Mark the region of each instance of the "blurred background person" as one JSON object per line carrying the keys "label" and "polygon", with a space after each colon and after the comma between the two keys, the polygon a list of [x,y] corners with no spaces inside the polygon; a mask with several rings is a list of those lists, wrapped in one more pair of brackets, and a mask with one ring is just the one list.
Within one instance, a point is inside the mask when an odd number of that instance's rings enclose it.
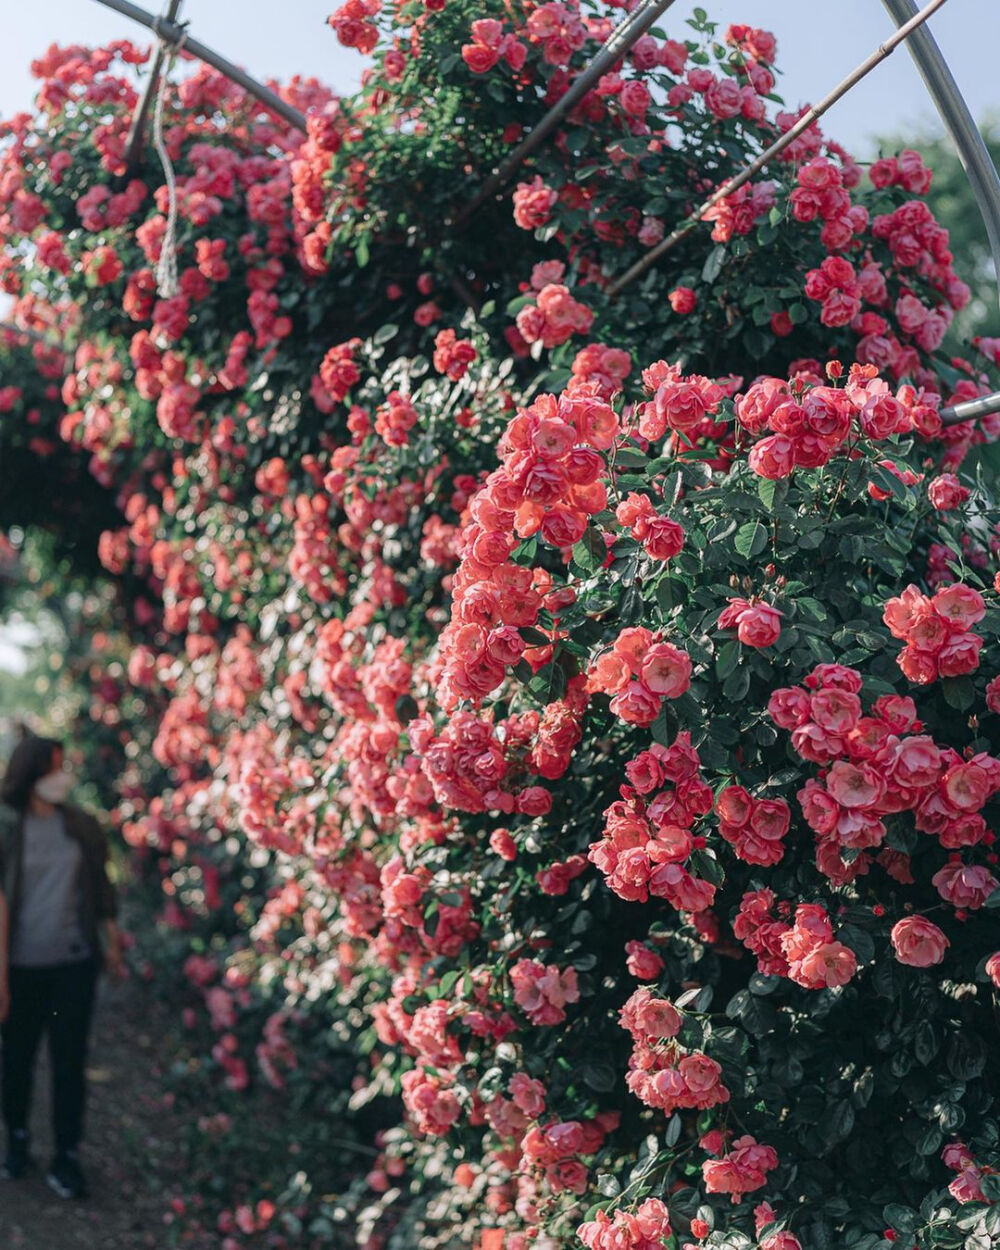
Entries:
{"label": "blurred background person", "polygon": [[8,1135],[8,1150],[2,1169],[4,1178],[18,1180],[30,1168],[29,1121],[34,1066],[41,1037],[47,1033],[51,1060],[54,1155],[46,1180],[62,1198],[86,1197],[87,1188],[78,1153],[82,1134],[86,1088],[85,1065],[96,982],[102,962],[117,979],[124,975],[121,937],[115,920],[117,899],[107,872],[107,839],[96,818],[68,801],[75,780],[65,767],[61,742],[27,733],[13,749],[0,790],[0,876],[8,918],[4,989],[0,994],[0,1009],[7,1006],[2,1026],[2,1109]]}

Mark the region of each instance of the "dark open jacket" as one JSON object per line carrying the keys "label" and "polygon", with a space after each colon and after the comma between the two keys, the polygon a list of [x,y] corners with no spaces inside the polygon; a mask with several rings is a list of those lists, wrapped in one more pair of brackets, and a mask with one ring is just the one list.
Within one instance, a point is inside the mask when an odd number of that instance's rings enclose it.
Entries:
{"label": "dark open jacket", "polygon": [[[83,930],[94,956],[100,957],[100,922],[117,916],[117,904],[115,891],[107,873],[108,846],[105,834],[97,820],[84,810],[71,804],[60,806],[67,834],[80,844],[83,856],[82,885]],[[23,815],[4,805],[0,805],[0,884],[7,899],[10,912],[10,935],[15,932],[20,900],[23,847]]]}

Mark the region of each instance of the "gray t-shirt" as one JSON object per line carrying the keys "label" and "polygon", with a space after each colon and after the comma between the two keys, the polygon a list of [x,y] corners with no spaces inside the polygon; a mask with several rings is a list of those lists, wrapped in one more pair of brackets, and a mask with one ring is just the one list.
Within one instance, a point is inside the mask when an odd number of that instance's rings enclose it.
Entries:
{"label": "gray t-shirt", "polygon": [[26,815],[24,819],[19,908],[16,927],[11,940],[10,962],[13,966],[43,967],[86,959],[91,953],[82,925],[82,889],[83,855],[80,845],[66,833],[63,814],[57,812],[48,816]]}

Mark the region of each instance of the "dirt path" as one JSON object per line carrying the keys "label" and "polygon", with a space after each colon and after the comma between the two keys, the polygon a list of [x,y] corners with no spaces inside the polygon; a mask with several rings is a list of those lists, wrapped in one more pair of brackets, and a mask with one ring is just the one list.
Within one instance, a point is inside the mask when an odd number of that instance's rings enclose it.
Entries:
{"label": "dirt path", "polygon": [[149,1014],[150,1004],[135,986],[113,986],[104,978],[100,986],[88,1072],[89,1093],[87,1131],[82,1156],[92,1194],[86,1202],[61,1201],[44,1183],[44,1172],[51,1156],[50,1091],[47,1057],[42,1055],[36,1077],[32,1130],[35,1170],[21,1182],[0,1182],[0,1247],[5,1250],[155,1250],[168,1244],[162,1216],[167,1203],[150,1171],[149,1160],[169,1161],[170,1120],[161,1103],[155,1071],[161,1034]]}

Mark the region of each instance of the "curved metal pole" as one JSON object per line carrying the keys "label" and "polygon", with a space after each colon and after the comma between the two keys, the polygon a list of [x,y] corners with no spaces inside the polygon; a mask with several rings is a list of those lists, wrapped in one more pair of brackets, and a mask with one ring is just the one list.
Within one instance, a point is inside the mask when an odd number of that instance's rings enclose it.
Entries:
{"label": "curved metal pole", "polygon": [[737,175],[725,182],[672,232],[608,286],[606,294],[614,299],[625,286],[644,273],[662,256],[669,251],[698,225],[706,211],[744,185],[770,161],[781,152],[889,55],[943,4],[946,0],[930,0],[925,6],[915,14],[845,78],[815,106],[811,108],[783,135]]}
{"label": "curved metal pole", "polygon": [[448,224],[461,225],[489,198],[504,186],[523,162],[548,136],[563,118],[591,88],[638,40],[672,4],[675,0],[644,0],[641,4],[615,28],[602,46],[564,94],[549,110],[522,142],[510,153],[456,218]]}
{"label": "curved metal pole", "polygon": [[[941,51],[929,30],[925,27],[914,32],[908,46],[920,74],[952,139],[977,201],[986,228],[997,276],[1000,282],[1000,175],[994,165],[987,147]],[[913,0],[883,0],[883,4],[898,26],[907,21],[917,9]]]}
{"label": "curved metal pole", "polygon": [[290,125],[306,133],[306,119],[304,114],[286,102],[272,90],[249,76],[244,71],[186,33],[185,29],[172,21],[155,16],[127,0],[96,0],[101,4],[137,22],[152,31],[175,49],[183,42],[184,49],[200,60],[216,69],[242,87]]}
{"label": "curved metal pole", "polygon": [[[125,178],[130,177],[138,162],[142,147],[145,125],[163,68],[165,56],[164,44],[160,41],[157,45],[156,51],[143,92],[131,122],[126,142],[125,163]],[[172,23],[176,21],[183,0],[169,0],[165,20]]]}
{"label": "curved metal pole", "polygon": [[946,426],[958,424],[1000,412],[1000,392],[995,392],[978,398],[963,402],[941,410],[942,423]]}

